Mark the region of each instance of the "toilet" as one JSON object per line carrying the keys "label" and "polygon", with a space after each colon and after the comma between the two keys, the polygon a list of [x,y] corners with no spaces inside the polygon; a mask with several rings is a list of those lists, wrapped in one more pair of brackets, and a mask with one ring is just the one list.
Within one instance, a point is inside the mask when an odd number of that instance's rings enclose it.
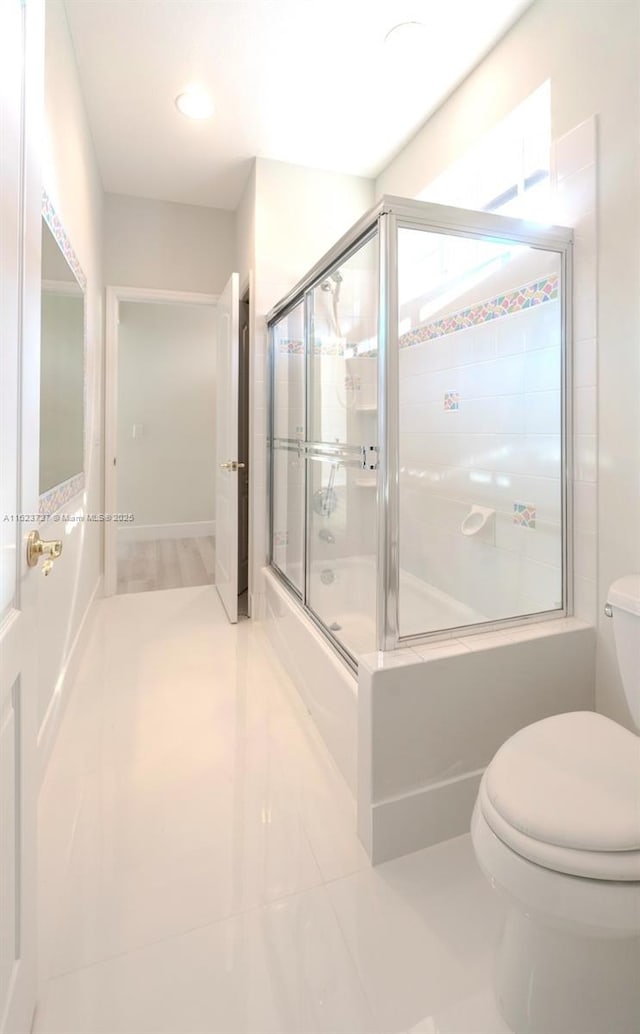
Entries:
{"label": "toilet", "polygon": [[[505,919],[495,958],[495,998],[504,1021],[517,1034],[636,1034],[640,1029],[640,736],[594,711],[554,715],[520,730],[501,746],[484,773],[472,817],[471,834],[477,862],[504,903]],[[640,574],[618,579],[610,588],[606,613],[612,617],[619,669],[633,723],[640,733]]]}

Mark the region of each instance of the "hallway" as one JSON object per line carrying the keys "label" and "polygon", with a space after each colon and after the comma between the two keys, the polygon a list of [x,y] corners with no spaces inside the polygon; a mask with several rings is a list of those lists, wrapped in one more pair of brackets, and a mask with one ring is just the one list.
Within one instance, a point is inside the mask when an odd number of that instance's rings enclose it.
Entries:
{"label": "hallway", "polygon": [[40,801],[41,965],[46,979],[34,1026],[34,1034],[285,1034],[411,1031],[415,1034],[497,1034],[504,1029],[491,1004],[490,943],[500,917],[488,885],[475,866],[468,836],[372,869],[356,837],[354,802],[258,623],[227,624],[213,586],[202,587],[117,596],[99,602],[91,636],[47,774]]}

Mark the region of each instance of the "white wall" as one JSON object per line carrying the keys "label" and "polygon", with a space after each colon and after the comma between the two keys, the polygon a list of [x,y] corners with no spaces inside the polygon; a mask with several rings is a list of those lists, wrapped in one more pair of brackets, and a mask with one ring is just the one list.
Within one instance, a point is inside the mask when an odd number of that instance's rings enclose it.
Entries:
{"label": "white wall", "polygon": [[[100,512],[103,506],[102,423],[103,314],[102,309],[102,188],[81,93],[77,70],[63,5],[59,0],[51,0],[46,5],[45,112],[43,155],[43,184],[75,250],[87,280],[86,303],[87,316],[85,492],[64,506],[64,512]],[[64,526],[56,525],[56,532],[64,539],[64,552],[50,577],[38,580],[39,688],[40,746],[44,754],[57,720],[61,681],[76,636],[100,577],[103,556],[99,523],[78,523],[69,528],[70,534],[64,534]],[[55,537],[50,524],[40,529],[44,537]]]}
{"label": "white wall", "polygon": [[[637,401],[640,394],[640,314],[638,306],[640,206],[639,69],[639,7],[635,0],[572,2],[537,1],[499,44],[377,179],[377,191],[415,196],[540,84],[551,78],[552,132],[556,163],[563,164],[561,212],[577,211],[576,272],[584,284],[598,279],[597,298],[590,292],[576,295],[575,319],[581,342],[591,342],[591,354],[584,348],[579,370],[582,392],[576,418],[581,421],[587,408],[595,418],[595,377],[584,380],[586,367],[595,363],[595,337],[598,342],[598,464],[591,481],[577,478],[576,508],[584,530],[597,511],[597,588],[591,611],[598,624],[598,709],[620,720],[629,721],[615,661],[611,624],[601,615],[610,581],[640,567],[640,408]],[[580,196],[594,184],[592,160],[583,145],[590,134],[573,130],[597,116],[598,219],[586,219]],[[576,556],[588,572],[590,558]],[[590,579],[584,574],[580,589],[587,591]]]}
{"label": "white wall", "polygon": [[105,194],[105,234],[104,257],[105,282],[110,285],[143,287],[190,292],[220,294],[234,268],[235,246],[235,216],[233,212],[196,206],[111,194]]}
{"label": "white wall", "polygon": [[241,199],[235,214],[235,251],[236,261],[235,268],[239,275],[241,292],[249,279],[255,267],[255,227],[256,205],[256,170],[254,161]]}
{"label": "white wall", "polygon": [[217,310],[213,306],[120,302],[118,343],[118,510],[136,515],[134,523],[123,527],[120,532],[127,535],[134,529],[154,527],[146,537],[155,538],[159,530],[156,526],[180,526],[175,532],[188,537],[190,530],[183,525],[214,522],[215,516],[215,361]]}

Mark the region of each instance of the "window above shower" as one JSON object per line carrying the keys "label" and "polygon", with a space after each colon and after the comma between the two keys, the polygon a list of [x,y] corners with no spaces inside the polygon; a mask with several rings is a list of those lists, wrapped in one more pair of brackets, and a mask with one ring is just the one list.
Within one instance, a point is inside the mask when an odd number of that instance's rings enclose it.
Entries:
{"label": "window above shower", "polygon": [[464,154],[424,188],[418,196],[419,200],[541,221],[548,219],[550,198],[551,132],[551,84],[548,79],[515,108]]}

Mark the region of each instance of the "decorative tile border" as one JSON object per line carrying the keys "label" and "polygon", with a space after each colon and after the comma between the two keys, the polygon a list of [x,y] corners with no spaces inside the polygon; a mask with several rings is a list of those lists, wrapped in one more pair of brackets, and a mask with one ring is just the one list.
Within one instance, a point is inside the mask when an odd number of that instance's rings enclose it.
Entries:
{"label": "decorative tile border", "polygon": [[514,502],[513,507],[513,521],[514,525],[531,529],[535,529],[536,525],[536,508],[535,504],[527,504]]}
{"label": "decorative tile border", "polygon": [[81,472],[41,494],[39,501],[39,514],[42,518],[54,514],[63,506],[79,493],[84,490],[85,484],[85,474]]}
{"label": "decorative tile border", "polygon": [[47,193],[43,189],[41,212],[44,219],[52,233],[80,287],[85,293],[87,282],[86,277],[70,241]]}
{"label": "decorative tile border", "polygon": [[458,411],[460,407],[460,394],[456,391],[446,391],[444,395],[444,411]]}
{"label": "decorative tile border", "polygon": [[335,357],[341,358],[346,356],[347,352],[353,350],[354,346],[342,341],[337,341],[325,342],[321,341],[313,341],[311,352],[312,356]]}
{"label": "decorative tile border", "polygon": [[[454,333],[558,299],[559,295],[559,278],[557,274],[552,274],[522,286],[421,326],[400,336],[399,347],[405,348]],[[361,358],[377,356],[377,348],[358,353],[355,344],[316,341],[312,346],[312,355]],[[280,354],[304,354],[304,341],[297,340],[281,340],[279,348]]]}
{"label": "decorative tile border", "polygon": [[444,317],[402,335],[398,341],[401,348],[408,347],[441,337],[509,315],[557,299],[559,295],[559,278],[556,273],[529,283],[518,288]]}

